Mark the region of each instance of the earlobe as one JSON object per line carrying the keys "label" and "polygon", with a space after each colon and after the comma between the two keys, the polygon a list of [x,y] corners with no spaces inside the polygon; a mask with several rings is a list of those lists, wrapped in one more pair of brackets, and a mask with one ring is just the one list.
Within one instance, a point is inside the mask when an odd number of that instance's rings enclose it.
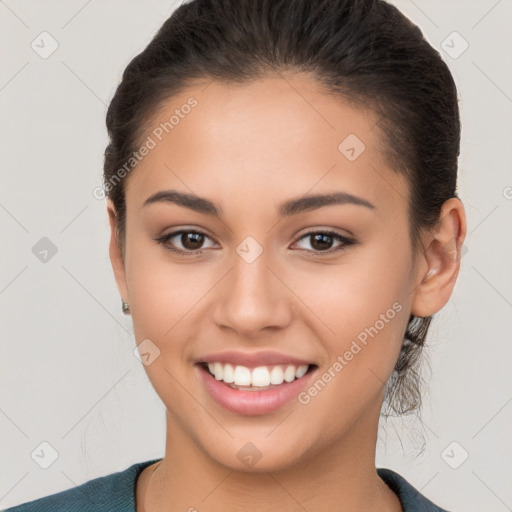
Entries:
{"label": "earlobe", "polygon": [[109,198],[107,201],[107,210],[110,226],[110,232],[109,254],[115,278],[119,292],[123,301],[129,303],[128,290],[127,291],[126,280],[125,265],[121,249],[121,245],[118,239],[117,222],[117,217],[114,205]]}
{"label": "earlobe", "polygon": [[462,248],[467,228],[464,207],[458,198],[452,198],[444,202],[437,226],[425,236],[425,243],[424,258],[428,271],[425,272],[425,265],[418,267],[417,285],[414,291],[414,297],[411,311],[413,315],[420,317],[430,316],[439,311],[448,301],[453,291],[460,268],[460,263]]}

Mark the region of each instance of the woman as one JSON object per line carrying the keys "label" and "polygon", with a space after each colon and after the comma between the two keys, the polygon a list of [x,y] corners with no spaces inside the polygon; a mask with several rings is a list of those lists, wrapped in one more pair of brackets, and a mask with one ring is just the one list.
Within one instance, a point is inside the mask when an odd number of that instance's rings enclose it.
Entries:
{"label": "woman", "polygon": [[456,86],[447,67],[416,26],[392,6],[381,0],[194,0],[180,6],[164,24],[144,51],[129,64],[106,114],[110,142],[105,152],[104,181],[111,232],[110,255],[125,314],[132,314],[136,343],[149,379],[166,407],[167,436],[164,458],[135,464],[123,471],[93,480],[76,487],[8,510],[15,512],[43,510],[189,511],[356,510],[391,512],[441,509],[395,472],[375,466],[375,451],[380,411],[404,414],[420,408],[417,372],[431,317],[447,303],[455,285],[466,228],[465,211],[455,192],[460,131]]}

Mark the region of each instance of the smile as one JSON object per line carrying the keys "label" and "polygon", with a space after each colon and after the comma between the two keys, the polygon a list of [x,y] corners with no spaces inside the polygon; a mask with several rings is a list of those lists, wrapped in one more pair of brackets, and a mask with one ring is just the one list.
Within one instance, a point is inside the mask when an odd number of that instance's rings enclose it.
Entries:
{"label": "smile", "polygon": [[298,366],[290,364],[286,365],[260,366],[252,369],[248,367],[240,365],[225,364],[218,362],[206,364],[211,375],[217,380],[230,385],[235,389],[243,389],[249,391],[253,391],[262,388],[268,388],[283,384],[283,382],[289,383],[304,376],[307,372],[310,365],[302,365]]}
{"label": "smile", "polygon": [[268,353],[252,354],[224,353],[210,356],[198,361],[194,365],[196,373],[210,398],[224,409],[233,413],[244,415],[261,415],[271,413],[292,402],[309,384],[319,366],[315,364],[280,354]]}

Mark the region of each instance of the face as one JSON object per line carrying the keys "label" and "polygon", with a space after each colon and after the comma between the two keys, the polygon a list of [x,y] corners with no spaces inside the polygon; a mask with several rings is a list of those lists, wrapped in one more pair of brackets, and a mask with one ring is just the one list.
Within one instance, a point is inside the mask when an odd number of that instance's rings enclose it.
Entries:
{"label": "face", "polygon": [[[232,468],[251,469],[250,456],[259,458],[252,471],[285,469],[376,427],[385,385],[396,362],[411,309],[417,277],[414,253],[409,239],[408,185],[404,178],[385,164],[375,115],[324,94],[308,76],[290,75],[286,79],[269,77],[249,85],[199,84],[165,102],[147,132],[154,144],[126,180],[126,249],[124,266],[114,269],[122,296],[130,305],[136,340],[149,354],[148,377],[167,409],[168,426],[184,444],[190,443],[207,458]],[[337,201],[306,198],[336,194]],[[174,114],[172,129],[161,127]]]}

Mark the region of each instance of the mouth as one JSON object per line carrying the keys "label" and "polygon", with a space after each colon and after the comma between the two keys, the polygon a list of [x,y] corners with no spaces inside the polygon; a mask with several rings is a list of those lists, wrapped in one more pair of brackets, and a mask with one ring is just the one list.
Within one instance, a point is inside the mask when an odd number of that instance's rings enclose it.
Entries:
{"label": "mouth", "polygon": [[309,383],[318,366],[314,364],[294,364],[290,363],[255,366],[246,366],[217,361],[213,362],[198,362],[195,366],[206,389],[217,404],[234,413],[246,415],[260,415],[270,413],[278,409],[295,398]]}
{"label": "mouth", "polygon": [[313,371],[317,366],[313,364],[299,365],[290,364],[284,365],[260,366],[253,368],[240,365],[225,364],[220,362],[208,363],[200,363],[201,367],[218,381],[220,381],[232,388],[245,391],[261,391],[275,388],[286,383],[290,383],[305,376],[309,372]]}

